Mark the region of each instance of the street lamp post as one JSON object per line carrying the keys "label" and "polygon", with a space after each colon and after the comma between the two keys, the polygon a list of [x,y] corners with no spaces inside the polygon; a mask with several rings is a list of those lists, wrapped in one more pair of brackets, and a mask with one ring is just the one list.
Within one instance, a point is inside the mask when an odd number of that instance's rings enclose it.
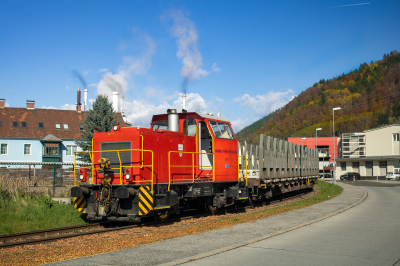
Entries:
{"label": "street lamp post", "polygon": [[336,168],[335,153],[335,144],[336,146],[335,139],[334,122],[334,111],[338,110],[342,110],[341,109],[340,107],[335,107],[337,108],[332,108],[333,118],[333,140],[334,146],[333,144],[334,152],[334,157],[333,172],[333,176],[334,184],[336,184],[335,172]]}
{"label": "street lamp post", "polygon": [[[316,131],[316,148],[318,156],[318,174],[319,172],[319,152],[317,146],[317,132],[320,130],[322,130],[322,128],[317,128]],[[324,175],[323,176],[324,178]]]}

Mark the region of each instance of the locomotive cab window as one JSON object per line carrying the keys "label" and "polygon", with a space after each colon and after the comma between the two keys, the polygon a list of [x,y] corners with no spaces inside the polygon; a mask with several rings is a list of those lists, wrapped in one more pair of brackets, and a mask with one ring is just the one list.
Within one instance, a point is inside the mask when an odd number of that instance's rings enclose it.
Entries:
{"label": "locomotive cab window", "polygon": [[158,120],[153,123],[153,127],[152,128],[154,132],[157,129],[161,129],[168,130],[168,120]]}
{"label": "locomotive cab window", "polygon": [[213,121],[210,120],[209,123],[214,134],[216,138],[222,139],[235,140],[235,138],[231,129],[228,123]]}
{"label": "locomotive cab window", "polygon": [[196,120],[192,118],[188,119],[185,119],[183,123],[183,132],[185,136],[195,136],[196,134]]}

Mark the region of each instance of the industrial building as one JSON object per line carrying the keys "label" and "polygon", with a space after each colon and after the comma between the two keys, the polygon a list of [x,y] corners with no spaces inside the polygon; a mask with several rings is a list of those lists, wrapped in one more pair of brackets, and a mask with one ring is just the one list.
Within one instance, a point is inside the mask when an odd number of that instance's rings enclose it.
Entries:
{"label": "industrial building", "polygon": [[341,143],[342,157],[336,159],[336,163],[337,167],[336,176],[337,179],[343,174],[347,172],[355,172],[359,173],[361,177],[374,177],[385,176],[387,172],[393,172],[393,168],[400,168],[400,142],[399,138],[400,132],[400,124],[392,124],[356,133],[348,133],[342,134]]}

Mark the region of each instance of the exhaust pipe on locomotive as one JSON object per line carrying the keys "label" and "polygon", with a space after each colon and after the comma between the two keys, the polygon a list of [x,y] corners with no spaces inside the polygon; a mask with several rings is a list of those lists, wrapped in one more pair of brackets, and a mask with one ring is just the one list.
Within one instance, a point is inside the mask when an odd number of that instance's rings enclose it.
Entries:
{"label": "exhaust pipe on locomotive", "polygon": [[179,116],[176,110],[177,109],[169,109],[167,110],[168,116],[168,130],[170,131],[179,132]]}

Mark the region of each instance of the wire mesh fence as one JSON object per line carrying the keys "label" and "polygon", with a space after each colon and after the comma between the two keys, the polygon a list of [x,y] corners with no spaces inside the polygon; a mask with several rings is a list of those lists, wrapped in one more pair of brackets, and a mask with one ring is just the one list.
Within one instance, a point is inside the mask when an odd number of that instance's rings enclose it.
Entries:
{"label": "wire mesh fence", "polygon": [[77,177],[79,176],[79,168],[74,169],[74,165],[67,165],[60,163],[42,163],[44,164],[37,163],[33,164],[19,163],[15,163],[12,165],[0,165],[0,187],[1,191],[15,191],[36,192],[49,194],[55,196],[64,196],[69,197],[69,190],[74,184],[74,171]]}

